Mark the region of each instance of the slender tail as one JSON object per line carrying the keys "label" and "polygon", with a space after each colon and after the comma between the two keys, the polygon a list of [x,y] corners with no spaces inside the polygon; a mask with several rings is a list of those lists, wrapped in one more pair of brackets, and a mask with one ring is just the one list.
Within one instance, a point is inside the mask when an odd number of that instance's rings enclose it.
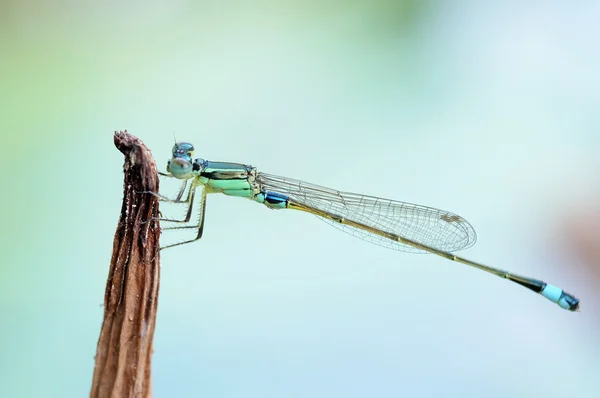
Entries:
{"label": "slender tail", "polygon": [[449,252],[443,251],[420,243],[389,232],[384,231],[362,223],[310,206],[306,204],[297,202],[282,195],[281,199],[285,198],[285,207],[292,209],[304,211],[332,221],[374,234],[419,249],[429,252],[453,261],[459,262],[509,280],[540,294],[562,308],[571,311],[579,311],[579,300],[572,295],[555,286],[540,280],[514,274],[504,270],[489,266],[457,256]]}

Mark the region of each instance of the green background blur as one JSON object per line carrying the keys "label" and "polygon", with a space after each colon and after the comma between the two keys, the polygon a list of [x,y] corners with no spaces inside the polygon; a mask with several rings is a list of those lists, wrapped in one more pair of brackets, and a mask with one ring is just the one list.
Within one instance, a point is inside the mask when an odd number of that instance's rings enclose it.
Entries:
{"label": "green background blur", "polygon": [[600,312],[598,239],[600,190],[600,81],[599,2],[519,1],[264,1],[254,2],[193,1],[147,2],[3,1],[0,7],[0,35],[2,211],[0,278],[0,397],[82,397],[89,394],[96,345],[101,325],[103,295],[122,194],[122,155],[113,146],[113,130],[126,129],[144,140],[164,170],[175,136],[195,143],[199,158],[250,163],[265,171],[333,187],[453,210],[473,222],[480,240],[464,256],[557,284],[582,299],[582,313],[569,313],[518,286],[433,256],[399,253],[357,240],[305,214],[272,211],[243,199],[209,196],[204,238],[200,242],[164,252],[153,365],[153,389],[156,397],[599,397],[600,385]]}

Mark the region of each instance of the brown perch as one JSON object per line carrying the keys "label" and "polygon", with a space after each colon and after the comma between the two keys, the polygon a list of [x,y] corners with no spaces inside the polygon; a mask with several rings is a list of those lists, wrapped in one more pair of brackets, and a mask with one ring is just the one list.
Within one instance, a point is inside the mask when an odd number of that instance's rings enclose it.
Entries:
{"label": "brown perch", "polygon": [[160,270],[159,242],[160,228],[158,218],[158,200],[154,195],[138,193],[150,191],[158,192],[158,177],[155,163],[149,150],[138,138],[123,131],[114,133],[114,145],[125,155],[124,172],[124,196],[118,226],[114,237],[113,250],[104,298],[104,318],[98,343],[91,391],[90,396],[94,398],[115,397],[151,397],[151,357],[153,349],[153,337],[156,319]]}

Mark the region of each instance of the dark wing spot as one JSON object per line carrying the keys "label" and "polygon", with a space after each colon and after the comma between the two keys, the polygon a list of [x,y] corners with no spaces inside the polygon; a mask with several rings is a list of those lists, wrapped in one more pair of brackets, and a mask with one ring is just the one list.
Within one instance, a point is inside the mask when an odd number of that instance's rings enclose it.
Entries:
{"label": "dark wing spot", "polygon": [[440,217],[441,220],[448,222],[459,222],[463,219],[461,217],[457,215],[453,215],[445,214]]}

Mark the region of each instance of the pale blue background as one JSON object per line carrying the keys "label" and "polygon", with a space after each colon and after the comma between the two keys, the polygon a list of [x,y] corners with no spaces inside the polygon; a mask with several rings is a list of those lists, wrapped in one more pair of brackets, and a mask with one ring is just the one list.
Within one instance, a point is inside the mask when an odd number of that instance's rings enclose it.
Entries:
{"label": "pale blue background", "polygon": [[359,241],[305,214],[272,211],[245,200],[215,196],[209,198],[205,234],[201,242],[164,252],[153,368],[155,397],[598,397],[600,389],[600,303],[598,269],[589,268],[572,249],[563,229],[572,215],[599,198],[600,8],[597,2],[519,1],[377,1],[143,2],[94,2],[4,1],[0,7],[1,50],[2,216],[0,278],[0,397],[80,397],[88,395],[103,310],[101,306],[122,193],[122,156],[112,145],[113,130],[126,128],[150,147],[162,169],[169,157],[174,136],[195,142],[198,157],[250,163],[262,170],[339,188],[454,210],[472,222],[480,239],[464,256],[550,281],[581,298],[583,312],[572,314],[513,284],[433,256],[398,253]]}

